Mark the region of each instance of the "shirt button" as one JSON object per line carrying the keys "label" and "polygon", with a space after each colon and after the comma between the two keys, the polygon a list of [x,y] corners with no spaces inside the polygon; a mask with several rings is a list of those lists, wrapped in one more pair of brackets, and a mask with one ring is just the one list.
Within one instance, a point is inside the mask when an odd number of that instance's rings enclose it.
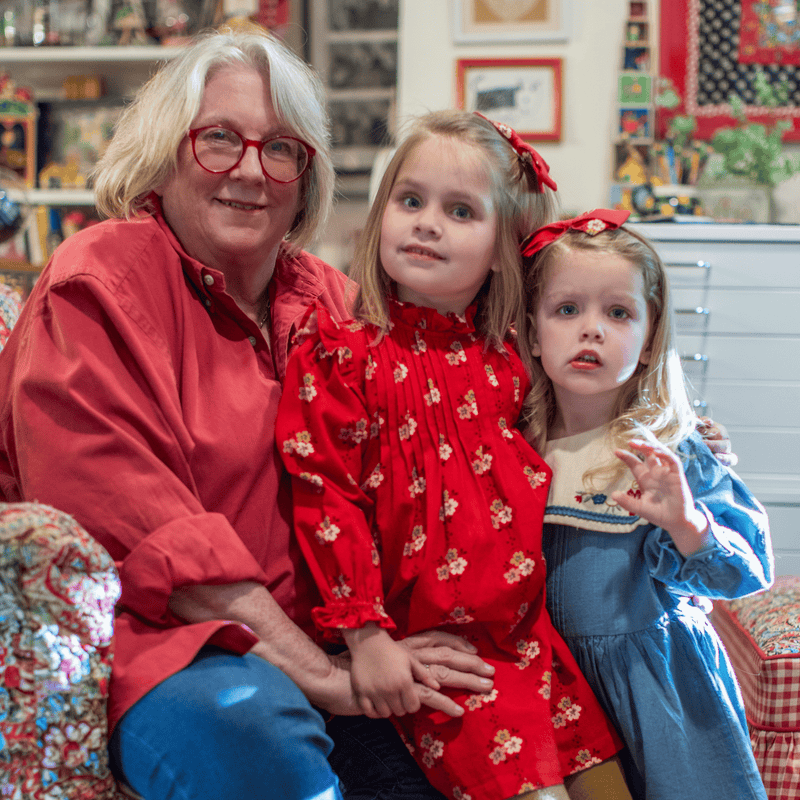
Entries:
{"label": "shirt button", "polygon": [[209,274],[204,274],[203,279],[206,285],[211,286],[214,284],[214,278],[213,276]]}
{"label": "shirt button", "polygon": [[251,345],[256,346],[257,342],[256,337],[252,336],[249,336],[248,338]]}

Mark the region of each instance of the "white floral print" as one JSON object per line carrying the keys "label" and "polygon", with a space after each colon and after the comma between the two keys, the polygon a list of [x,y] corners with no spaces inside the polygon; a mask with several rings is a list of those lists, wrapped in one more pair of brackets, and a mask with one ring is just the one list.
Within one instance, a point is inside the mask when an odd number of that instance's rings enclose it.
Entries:
{"label": "white floral print", "polygon": [[417,552],[419,552],[425,544],[427,538],[422,525],[415,525],[411,532],[411,539],[404,544],[403,556],[410,556]]}
{"label": "white floral print", "polygon": [[283,452],[288,453],[294,452],[301,457],[307,457],[315,452],[314,446],[311,442],[311,434],[307,431],[300,431],[295,434],[295,438],[283,442]]}
{"label": "white floral print", "polygon": [[326,515],[320,523],[315,531],[315,537],[322,545],[336,541],[341,531],[338,526],[331,522],[330,518]]}
{"label": "white floral print", "polygon": [[299,399],[306,402],[311,402],[317,395],[317,391],[314,385],[314,376],[307,372],[303,377],[303,385],[299,390]]}
{"label": "white floral print", "polygon": [[511,569],[503,575],[506,581],[511,584],[519,582],[523,577],[527,577],[531,575],[535,567],[535,562],[533,558],[525,555],[522,551],[516,551],[508,562],[511,564]]}
{"label": "white floral print", "polygon": [[468,565],[468,561],[460,554],[456,548],[450,548],[445,555],[445,559],[440,564],[437,570],[437,576],[439,580],[447,580],[451,577],[463,574]]}

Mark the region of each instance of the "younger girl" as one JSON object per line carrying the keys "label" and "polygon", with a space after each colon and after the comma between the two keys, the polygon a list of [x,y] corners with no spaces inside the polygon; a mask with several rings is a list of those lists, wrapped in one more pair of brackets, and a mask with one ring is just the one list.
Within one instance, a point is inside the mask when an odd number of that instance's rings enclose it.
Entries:
{"label": "younger girl", "polygon": [[[352,276],[361,286],[355,305],[355,322],[338,326],[319,306],[289,364],[277,425],[277,439],[294,482],[295,524],[325,604],[315,610],[315,623],[333,639],[343,636],[352,654],[352,684],[366,715],[393,718],[434,787],[455,800],[498,800],[511,797],[564,798],[563,777],[583,773],[567,781],[572,797],[629,797],[616,762],[601,763],[619,751],[619,742],[545,611],[540,529],[550,472],[515,428],[527,387],[526,373],[506,333],[522,303],[520,242],[527,226],[552,219],[554,185],[540,156],[511,130],[465,112],[438,112],[421,118],[390,163],[370,212]],[[460,706],[455,717],[420,706],[419,685],[440,689],[423,664],[394,640],[435,627],[464,636],[495,669],[493,691],[488,694],[449,693]]]}
{"label": "younger girl", "polygon": [[766,797],[751,750],[738,687],[720,641],[701,610],[692,606],[691,596],[735,598],[767,587],[773,578],[767,516],[762,507],[734,473],[718,463],[698,435],[673,340],[665,268],[653,248],[638,235],[620,227],[629,214],[599,209],[578,218],[544,226],[523,243],[524,256],[535,256],[526,281],[530,312],[521,321],[521,341],[527,340],[534,389],[527,402],[530,439],[544,454],[554,474],[545,518],[544,547],[548,567],[547,599],[552,618],[601,702],[625,739],[630,757],[628,784],[635,797],[656,800]]}

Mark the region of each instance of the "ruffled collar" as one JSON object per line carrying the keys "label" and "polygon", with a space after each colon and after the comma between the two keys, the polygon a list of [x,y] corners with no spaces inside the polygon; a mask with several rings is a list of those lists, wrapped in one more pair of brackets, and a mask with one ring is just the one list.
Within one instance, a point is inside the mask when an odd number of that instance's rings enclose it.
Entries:
{"label": "ruffled collar", "polygon": [[400,324],[423,330],[464,334],[474,334],[476,330],[474,320],[478,304],[474,303],[467,308],[463,316],[450,312],[444,315],[432,308],[416,305],[412,303],[400,301],[394,296],[390,296],[389,301],[390,320],[394,324]]}

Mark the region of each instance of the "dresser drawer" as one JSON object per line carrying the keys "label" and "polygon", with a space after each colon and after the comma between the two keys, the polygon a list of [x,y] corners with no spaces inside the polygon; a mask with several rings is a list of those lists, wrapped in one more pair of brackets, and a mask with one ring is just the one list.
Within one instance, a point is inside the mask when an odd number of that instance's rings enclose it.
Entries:
{"label": "dresser drawer", "polygon": [[763,426],[792,428],[798,426],[798,413],[800,409],[800,383],[769,383],[758,381],[737,383],[730,381],[713,382],[707,380],[701,393],[700,386],[696,386],[695,396],[708,404],[706,408],[696,408],[699,415],[710,415],[728,427],[734,426],[755,427]]}
{"label": "dresser drawer", "polygon": [[[714,289],[707,293],[698,288],[677,287],[672,290],[672,305],[675,312],[675,323],[677,332],[691,331],[725,334],[766,334],[781,335],[785,334],[800,335],[800,289],[769,290],[761,289]],[[798,258],[798,271],[800,271],[800,252]],[[709,313],[698,313],[698,308]]]}
{"label": "dresser drawer", "polygon": [[[765,336],[754,337],[680,335],[676,337],[677,350],[684,359],[683,364],[687,377],[694,382],[702,379],[704,374],[707,381],[725,381],[752,380],[768,382],[785,382],[800,381],[800,339],[783,336]],[[687,360],[696,355],[708,360]]]}

